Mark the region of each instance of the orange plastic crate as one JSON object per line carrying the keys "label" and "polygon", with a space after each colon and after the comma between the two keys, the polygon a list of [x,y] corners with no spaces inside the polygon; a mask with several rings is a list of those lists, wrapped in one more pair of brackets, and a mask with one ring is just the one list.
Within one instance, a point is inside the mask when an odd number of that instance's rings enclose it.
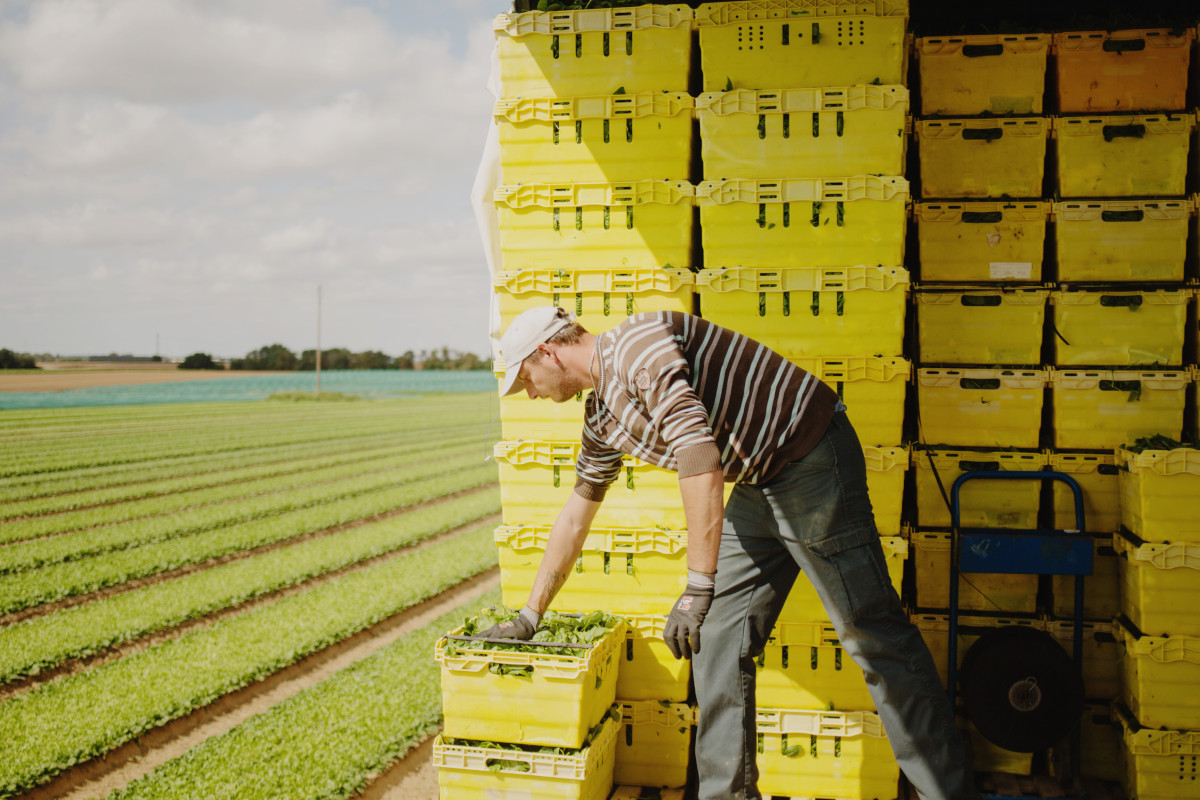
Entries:
{"label": "orange plastic crate", "polygon": [[1181,32],[1161,28],[1112,31],[1063,32],[1055,35],[1053,41],[1057,75],[1059,111],[1065,113],[1120,111],[1172,111],[1185,109],[1190,48],[1196,34],[1195,29],[1186,29]]}

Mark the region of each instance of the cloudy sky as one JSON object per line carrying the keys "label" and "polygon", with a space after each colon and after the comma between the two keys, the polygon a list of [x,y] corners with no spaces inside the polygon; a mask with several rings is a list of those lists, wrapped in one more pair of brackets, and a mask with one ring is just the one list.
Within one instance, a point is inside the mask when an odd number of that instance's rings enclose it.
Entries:
{"label": "cloudy sky", "polygon": [[502,0],[0,0],[0,347],[35,353],[152,355],[181,356],[200,351],[228,358],[277,341],[297,351],[315,346],[317,285],[323,286],[322,346],[400,353],[443,346],[486,354],[489,281],[469,195],[489,124],[492,98],[485,89],[492,46],[491,19],[510,5]]}

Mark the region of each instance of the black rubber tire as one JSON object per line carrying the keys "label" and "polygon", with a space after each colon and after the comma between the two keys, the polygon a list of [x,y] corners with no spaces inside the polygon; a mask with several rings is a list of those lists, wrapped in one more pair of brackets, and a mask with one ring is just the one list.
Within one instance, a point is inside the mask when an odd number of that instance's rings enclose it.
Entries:
{"label": "black rubber tire", "polygon": [[1022,626],[1007,626],[990,631],[979,638],[965,654],[960,674],[961,694],[966,712],[980,734],[997,746],[1015,752],[1030,753],[1042,751],[1061,741],[1078,725],[1083,711],[1084,689],[1080,668],[1055,639],[1045,632]]}

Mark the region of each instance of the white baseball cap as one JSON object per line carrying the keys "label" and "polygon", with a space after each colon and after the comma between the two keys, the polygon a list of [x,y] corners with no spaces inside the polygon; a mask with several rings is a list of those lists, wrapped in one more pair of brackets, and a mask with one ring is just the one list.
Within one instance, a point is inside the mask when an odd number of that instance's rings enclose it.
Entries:
{"label": "white baseball cap", "polygon": [[500,395],[505,396],[522,391],[525,387],[518,375],[522,362],[536,351],[539,345],[546,342],[559,331],[575,320],[574,315],[561,308],[552,305],[537,307],[524,311],[513,320],[501,336],[500,353],[505,362],[505,373]]}

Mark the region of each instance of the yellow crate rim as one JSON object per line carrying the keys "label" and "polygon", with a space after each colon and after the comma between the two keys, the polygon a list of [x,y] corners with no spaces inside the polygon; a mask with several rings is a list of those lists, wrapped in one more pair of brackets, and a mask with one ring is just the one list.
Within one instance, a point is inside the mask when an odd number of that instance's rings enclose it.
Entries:
{"label": "yellow crate rim", "polygon": [[872,712],[833,712],[814,710],[771,709],[757,709],[756,724],[758,733],[789,734],[804,734],[813,736],[836,737],[865,736],[875,738],[886,738],[880,717]]}
{"label": "yellow crate rim", "polygon": [[[559,679],[575,679],[589,671],[594,666],[607,660],[612,652],[626,637],[626,622],[619,618],[613,630],[597,641],[589,649],[581,651],[582,655],[573,655],[550,653],[534,653],[492,650],[471,647],[465,642],[455,642],[454,647],[457,653],[451,655],[445,651],[450,641],[443,636],[435,645],[435,658],[444,668],[453,672],[468,673],[478,673],[486,671],[491,664],[500,664],[532,667],[536,673],[545,677]],[[460,635],[463,629],[461,625],[446,635]]]}
{"label": "yellow crate rim", "polygon": [[1200,450],[1189,448],[1182,448],[1174,450],[1147,450],[1137,453],[1121,447],[1117,452],[1116,457],[1121,465],[1129,472],[1153,472],[1162,476],[1167,476],[1183,474],[1200,475]]}
{"label": "yellow crate rim", "polygon": [[1189,294],[1188,290],[1183,288],[1177,289],[1155,288],[1151,289],[1125,289],[1115,286],[1100,288],[1089,287],[1085,288],[1073,287],[1064,284],[1063,288],[1054,290],[1050,295],[1050,301],[1055,304],[1085,306],[1100,305],[1102,296],[1140,296],[1145,303],[1151,305],[1184,305],[1188,302]]}
{"label": "yellow crate rim", "polygon": [[1130,561],[1148,564],[1159,570],[1186,569],[1200,571],[1200,544],[1192,543],[1159,543],[1133,542],[1127,537],[1133,535],[1124,533],[1113,536],[1114,550],[1120,555]]}
{"label": "yellow crate rim", "polygon": [[[618,554],[640,554],[653,553],[673,555],[686,551],[687,531],[674,531],[658,529],[636,529],[592,528],[586,536],[583,546],[583,552],[602,552]],[[548,544],[551,525],[501,525],[494,530],[494,540],[497,544],[517,550],[543,550]]]}
{"label": "yellow crate rim", "polygon": [[655,700],[617,700],[615,705],[619,707],[622,717],[621,724],[648,725],[676,728],[681,724],[694,726],[698,719],[697,710],[685,703],[670,703],[665,705]]}
{"label": "yellow crate rim", "polygon": [[1114,718],[1121,723],[1124,734],[1124,743],[1132,755],[1152,756],[1182,756],[1191,755],[1200,756],[1200,731],[1165,731],[1143,728],[1124,705],[1118,702],[1113,704]]}
{"label": "yellow crate rim", "polygon": [[602,760],[605,752],[611,749],[611,740],[615,740],[619,727],[619,721],[606,716],[603,726],[597,735],[574,754],[545,753],[467,745],[454,745],[446,743],[443,734],[439,733],[434,741],[433,764],[439,769],[455,769],[486,773],[490,771],[488,762],[498,758],[527,765],[528,770],[517,773],[532,778],[548,778],[584,781],[595,762]]}
{"label": "yellow crate rim", "polygon": [[942,305],[955,303],[954,298],[964,296],[987,296],[1000,295],[1002,305],[1042,305],[1051,293],[1049,285],[1039,287],[998,285],[990,287],[975,285],[953,284],[918,284],[913,287],[916,302],[929,305]]}
{"label": "yellow crate rim", "polygon": [[833,202],[847,202],[860,200],[907,201],[909,194],[909,182],[901,176],[854,176],[843,178],[762,180],[752,179],[730,179],[701,182],[695,189],[696,202],[701,205],[741,202],[750,203],[782,203],[812,201]]}
{"label": "yellow crate rim", "polygon": [[747,291],[779,293],[797,291],[852,291],[859,290],[890,291],[900,286],[907,292],[910,274],[902,268],[858,266],[841,268],[807,267],[768,269],[729,267],[703,270],[696,274],[696,284],[717,292]]}
{"label": "yellow crate rim", "polygon": [[909,91],[905,86],[858,85],[854,86],[807,88],[772,90],[737,89],[732,91],[702,93],[696,100],[697,115],[768,114],[799,113],[829,111],[883,110],[897,108],[909,109]]}
{"label": "yellow crate rim", "polygon": [[914,125],[918,138],[957,138],[964,130],[983,130],[1000,128],[1005,136],[1018,136],[1023,137],[1046,136],[1051,128],[1051,117],[1034,117],[1006,118],[1002,117],[980,118],[962,117],[964,118],[941,118],[934,120],[928,119],[918,120]]}
{"label": "yellow crate rim", "polygon": [[1187,662],[1200,664],[1200,637],[1184,635],[1173,635],[1169,637],[1160,637],[1148,636],[1132,629],[1130,623],[1119,616],[1111,627],[1114,635],[1130,654],[1147,658],[1158,663]]}
{"label": "yellow crate rim", "polygon": [[1159,113],[1122,116],[1112,115],[1096,115],[1062,116],[1053,118],[1053,131],[1056,136],[1093,136],[1101,135],[1105,126],[1122,127],[1134,125],[1144,125],[1146,134],[1188,134],[1196,123],[1194,116],[1187,112],[1157,112]]}
{"label": "yellow crate rim", "polygon": [[867,380],[877,382],[888,382],[896,378],[901,378],[906,381],[911,378],[913,366],[912,362],[902,357],[861,356],[839,357],[809,357],[801,356],[788,359],[794,364],[821,379],[848,382]]}
{"label": "yellow crate rim", "polygon": [[645,180],[619,183],[531,184],[501,186],[496,189],[494,197],[496,204],[514,208],[532,207],[631,206],[647,203],[676,204],[690,201],[694,194],[693,186],[687,181],[666,181]]}
{"label": "yellow crate rim", "polygon": [[1117,466],[1118,462],[1116,454],[1112,452],[1104,452],[1102,453],[1048,453],[1047,465],[1054,471],[1081,474],[1096,472],[1100,466]]}
{"label": "yellow crate rim", "polygon": [[696,27],[723,26],[745,21],[767,19],[784,21],[796,18],[827,16],[908,16],[908,0],[753,0],[748,2],[708,3],[701,5],[696,12]]}
{"label": "yellow crate rim", "polygon": [[1189,47],[1191,41],[1196,38],[1196,31],[1190,28],[1184,30],[1183,34],[1174,34],[1170,28],[1146,28],[1115,31],[1085,31],[1063,32],[1053,34],[1052,46],[1056,52],[1060,50],[1092,50],[1102,47],[1104,42],[1110,40],[1120,40],[1145,39],[1148,45],[1158,48],[1166,48]]}
{"label": "yellow crate rim", "polygon": [[[534,464],[542,466],[560,466],[567,465],[574,466],[583,442],[517,441],[519,442],[499,442],[494,447],[494,458],[516,466]],[[631,456],[623,455],[622,462],[624,467],[642,467],[660,469],[655,466]]]}
{"label": "yellow crate rim", "polygon": [[[998,469],[1008,471],[1039,471],[1046,466],[1048,458],[1046,454],[1034,451],[1022,452],[957,449],[927,446],[914,453],[913,459],[918,467],[924,468],[931,456],[935,462],[944,461],[946,467],[965,461],[995,461],[999,463]],[[944,464],[935,463],[940,469]]]}
{"label": "yellow crate rim", "polygon": [[694,14],[687,5],[645,5],[631,8],[605,8],[543,12],[535,11],[497,15],[492,22],[495,34],[516,37],[534,34],[557,35],[591,32],[621,32],[659,28],[692,27]]}
{"label": "yellow crate rim", "polygon": [[1196,209],[1195,201],[1190,199],[1178,199],[1150,200],[1089,200],[1054,202],[1051,212],[1055,221],[1082,222],[1102,220],[1105,212],[1143,212],[1143,220],[1179,220],[1188,218]]}
{"label": "yellow crate rim", "polygon": [[[1037,201],[963,201],[918,202],[914,204],[914,215],[919,222],[960,222],[963,214],[968,212],[981,213],[1000,213],[1003,221],[1041,222],[1047,220],[1051,203]],[[989,223],[978,223],[982,225]]]}
{"label": "yellow crate rim", "polygon": [[674,292],[695,283],[693,272],[684,268],[668,267],[646,267],[628,269],[583,268],[568,270],[529,268],[498,271],[493,279],[493,287],[513,295],[532,293],[550,294],[555,293],[611,293]]}
{"label": "yellow crate rim", "polygon": [[1135,380],[1142,381],[1143,389],[1164,390],[1183,390],[1190,381],[1186,370],[1160,371],[1114,370],[1062,370],[1048,368],[1050,382],[1058,389],[1088,390],[1096,388],[1102,380],[1124,381]]}
{"label": "yellow crate rim", "polygon": [[920,385],[927,386],[956,386],[960,379],[998,379],[1004,388],[1038,388],[1046,385],[1048,369],[1029,370],[1023,369],[984,369],[962,368],[926,368],[917,370],[917,378]]}
{"label": "yellow crate rim", "polygon": [[498,122],[519,123],[530,121],[550,122],[563,120],[640,118],[654,116],[672,117],[694,110],[696,103],[695,99],[685,93],[661,93],[646,92],[632,95],[611,95],[584,97],[524,98],[502,99],[495,104],[493,115]]}
{"label": "yellow crate rim", "polygon": [[1002,45],[1005,55],[1029,53],[1048,52],[1051,44],[1050,33],[1004,35],[1000,34],[988,34],[953,36],[918,37],[915,40],[915,51],[918,57],[934,55],[952,55],[959,54],[965,45]]}

